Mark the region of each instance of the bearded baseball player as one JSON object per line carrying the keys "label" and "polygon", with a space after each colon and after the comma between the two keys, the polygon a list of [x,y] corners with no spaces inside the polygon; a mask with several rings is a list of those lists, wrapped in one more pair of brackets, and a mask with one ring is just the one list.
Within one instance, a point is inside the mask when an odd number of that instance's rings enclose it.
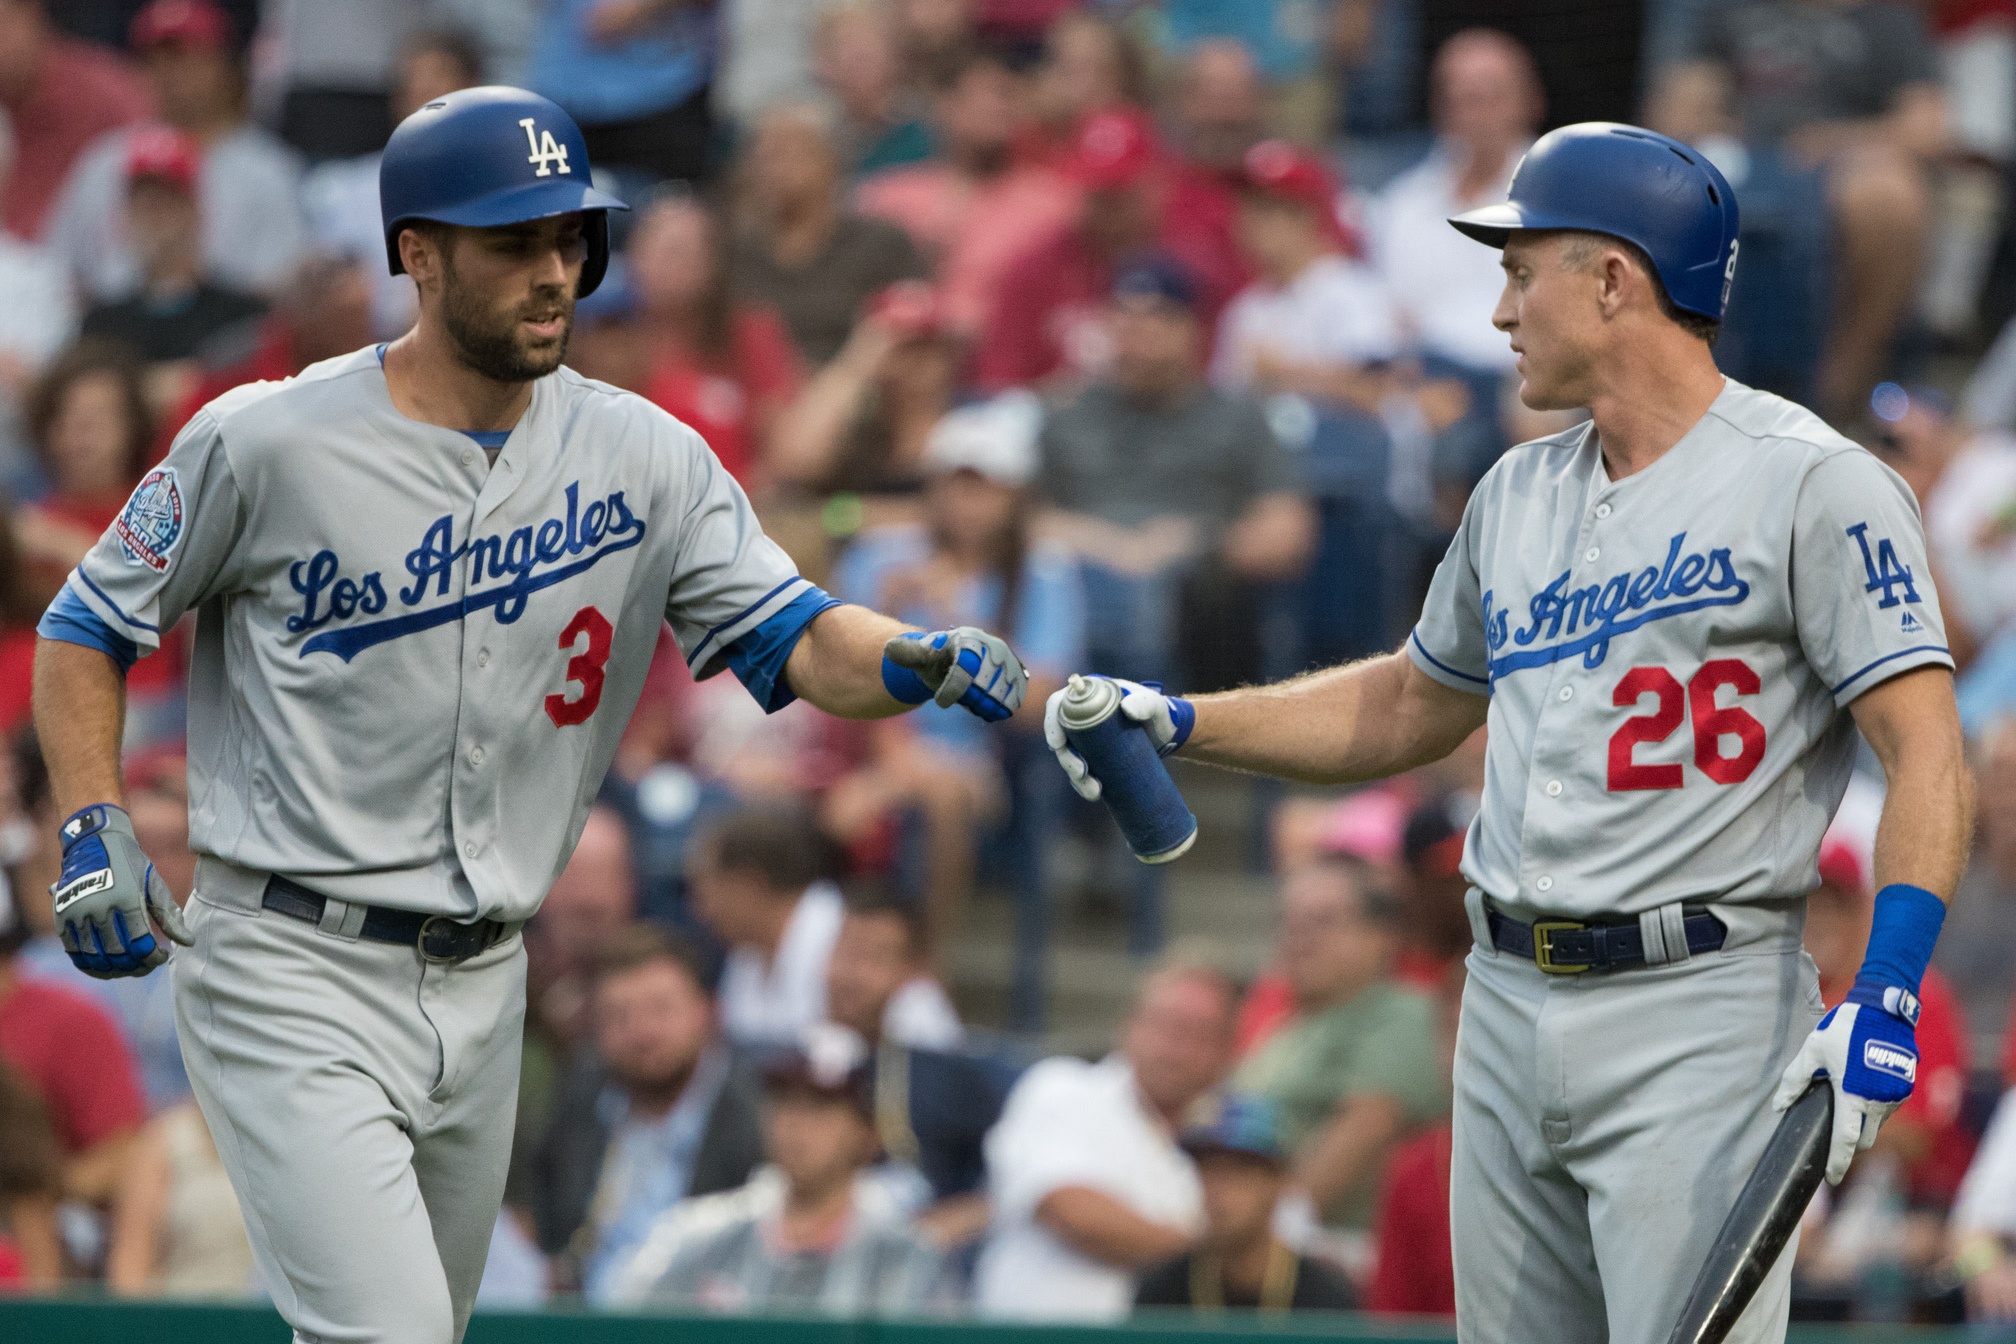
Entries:
{"label": "bearded baseball player", "polygon": [[[1450,221],[1502,254],[1506,283],[1493,323],[1511,337],[1526,406],[1590,411],[1588,424],[1510,450],[1477,487],[1404,651],[1273,686],[1185,700],[1129,684],[1122,707],[1164,754],[1328,784],[1377,779],[1439,758],[1488,723],[1485,795],[1464,847],[1474,936],[1456,1056],[1452,1207],[1459,1336],[1493,1344],[1660,1344],[1782,1108],[1821,1075],[1836,1094],[1828,1177],[1837,1182],[1914,1084],[1916,992],[1964,859],[1972,806],[1947,652],[1914,499],[1897,475],[1799,406],[1724,378],[1710,351],[1736,261],[1737,205],[1722,174],[1688,146],[1630,126],[1582,123],[1543,136],[1517,170],[1508,201]],[[1866,961],[1847,1001],[1826,1015],[1800,930],[1822,836],[1848,781],[1858,727],[1889,781],[1875,852],[1879,894]],[[1792,1255],[1787,1251],[1729,1338],[1752,1343],[1784,1337]],[[1053,700],[1045,731],[1082,794],[1101,787],[1064,737]]]}
{"label": "bearded baseball player", "polygon": [[[607,212],[623,204],[591,187],[583,135],[554,103],[513,88],[460,91],[415,112],[384,151],[380,191],[390,267],[415,279],[421,316],[402,339],[228,394],[198,412],[43,618],[34,712],[65,821],[55,917],[72,959],[94,976],[144,975],[169,959],[187,1071],[238,1196],[263,1280],[299,1340],[447,1344],[463,1335],[504,1188],[519,1074],[525,956],[519,933],[572,851],[668,621],[696,676],[729,669],[768,711],[799,697],[840,716],[876,718],[932,698],[996,721],[1018,707],[1026,677],[1001,640],[969,628],[924,635],[822,593],[764,535],[744,494],[694,432],[645,401],[562,368],[576,298],[592,292],[608,264]],[[187,612],[197,614],[188,721],[191,842],[200,857],[195,893],[180,914],[119,808],[123,672]]]}

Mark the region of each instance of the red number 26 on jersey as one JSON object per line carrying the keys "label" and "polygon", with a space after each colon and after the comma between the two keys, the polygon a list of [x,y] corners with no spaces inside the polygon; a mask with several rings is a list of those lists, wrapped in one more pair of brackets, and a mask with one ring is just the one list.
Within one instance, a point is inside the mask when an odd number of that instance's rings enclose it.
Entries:
{"label": "red number 26 on jersey", "polygon": [[[1636,708],[1647,695],[1658,697],[1654,708],[1627,719],[1609,741],[1608,789],[1614,791],[1678,789],[1684,785],[1684,766],[1679,763],[1638,763],[1633,756],[1638,744],[1665,741],[1692,714],[1695,766],[1717,784],[1736,784],[1751,776],[1767,748],[1765,725],[1741,707],[1717,705],[1722,687],[1732,687],[1736,697],[1754,695],[1762,688],[1758,674],[1740,659],[1717,659],[1705,663],[1685,687],[1664,667],[1643,666],[1630,669],[1616,686],[1612,703],[1619,708]],[[1737,738],[1738,751],[1732,756],[1722,754],[1723,738]]]}

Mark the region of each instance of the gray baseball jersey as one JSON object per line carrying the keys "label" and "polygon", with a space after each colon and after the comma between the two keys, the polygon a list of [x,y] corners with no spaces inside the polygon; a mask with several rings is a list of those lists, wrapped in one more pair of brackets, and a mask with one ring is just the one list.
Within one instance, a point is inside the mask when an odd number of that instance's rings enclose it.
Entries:
{"label": "gray baseball jersey", "polygon": [[1675,901],[1757,902],[1797,895],[1814,885],[1819,843],[1847,784],[1854,740],[1844,706],[1879,682],[1920,665],[1951,666],[1914,499],[1900,477],[1800,406],[1731,381],[1702,420],[1652,466],[1618,482],[1607,477],[1592,424],[1514,448],[1481,481],[1434,581],[1408,650],[1422,672],[1451,687],[1491,696],[1485,797],[1466,839],[1463,872],[1488,897],[1568,917],[1635,915]]}
{"label": "gray baseball jersey", "polygon": [[409,420],[392,405],[378,352],[368,349],[315,366],[291,381],[240,388],[201,410],[69,581],[69,597],[143,652],[187,610],[198,612],[189,688],[191,847],[247,869],[290,874],[335,897],[467,918],[523,919],[532,914],[571,849],[639,694],[663,620],[698,672],[729,662],[770,708],[788,699],[777,648],[746,666],[731,646],[831,604],[763,534],[744,494],[695,433],[643,399],[563,370],[534,382],[530,406],[491,464],[469,435]]}

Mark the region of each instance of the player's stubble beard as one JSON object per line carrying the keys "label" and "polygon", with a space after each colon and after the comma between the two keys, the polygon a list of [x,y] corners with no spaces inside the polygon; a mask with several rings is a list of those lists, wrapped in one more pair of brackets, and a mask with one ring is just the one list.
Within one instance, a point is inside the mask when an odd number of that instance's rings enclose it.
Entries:
{"label": "player's stubble beard", "polygon": [[[539,285],[528,299],[501,312],[486,302],[476,286],[462,284],[450,251],[443,256],[442,321],[460,363],[490,380],[506,383],[528,382],[555,372],[564,359],[571,334],[576,299],[571,286]],[[557,315],[563,320],[559,339],[535,344],[526,341],[520,333],[520,322]]]}

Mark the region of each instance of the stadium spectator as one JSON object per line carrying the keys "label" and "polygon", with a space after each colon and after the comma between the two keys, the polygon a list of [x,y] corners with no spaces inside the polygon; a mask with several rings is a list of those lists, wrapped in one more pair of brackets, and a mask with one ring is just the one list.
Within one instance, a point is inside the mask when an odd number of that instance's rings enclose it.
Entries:
{"label": "stadium spectator", "polygon": [[827,970],[844,915],[844,898],[827,877],[826,843],[807,814],[786,806],[747,806],[721,817],[696,838],[689,852],[688,882],[695,913],[730,948],[718,988],[720,1018],[726,1038],[739,1049],[764,1053],[797,1048],[806,1029],[825,1017]]}
{"label": "stadium spectator", "polygon": [[[18,412],[24,392],[37,374],[71,339],[77,320],[77,305],[61,258],[48,248],[15,235],[0,220],[0,440],[7,438],[5,422]],[[17,155],[11,117],[0,105],[0,199],[4,199]]]}
{"label": "stadium spectator", "polygon": [[136,1187],[134,1219],[144,1237],[146,1274],[141,1290],[146,1296],[212,1298],[245,1297],[253,1292],[257,1281],[242,1213],[204,1117],[193,1098],[186,1096],[149,1120],[141,1155],[123,1176]]}
{"label": "stadium spectator", "polygon": [[[1366,1307],[1372,1311],[1448,1316],[1455,1315],[1455,1291],[1450,1219],[1450,1186],[1453,1158],[1453,1128],[1446,1117],[1395,1148],[1385,1170],[1374,1231],[1376,1259],[1366,1290]],[[1463,961],[1451,962],[1434,991],[1436,998],[1441,1062],[1445,1071],[1453,1069],[1461,1001],[1466,975]]]}
{"label": "stadium spectator", "polygon": [[224,285],[211,273],[202,250],[202,207],[198,195],[202,150],[190,136],[169,126],[146,126],[131,132],[124,160],[124,233],[138,261],[139,287],[127,297],[88,309],[80,326],[83,336],[122,342],[148,364],[148,402],[160,411],[180,403],[197,381],[199,361],[233,349],[232,341],[249,342],[264,303]]}
{"label": "stadium spectator", "polygon": [[[62,1165],[56,1136],[41,1097],[18,1071],[0,1061],[0,1292],[54,1290],[62,1278],[62,1249],[58,1212],[62,1186]],[[19,928],[11,907],[12,894],[0,895],[0,949],[4,949],[10,922]]]}
{"label": "stadium spectator", "polygon": [[[30,394],[29,431],[49,491],[39,500],[17,510],[16,529],[27,565],[30,593],[45,606],[64,582],[69,571],[113,521],[146,467],[153,438],[138,367],[123,348],[106,342],[87,341],[76,346],[52,364]],[[154,659],[135,664],[136,672]]]}
{"label": "stadium spectator", "polygon": [[699,199],[681,190],[662,195],[637,212],[625,257],[651,364],[642,394],[698,431],[727,470],[745,484],[761,481],[772,434],[800,391],[804,376],[789,333],[774,311],[741,301],[731,286],[720,223]]}
{"label": "stadium spectator", "polygon": [[899,281],[874,295],[837,356],[810,379],[794,411],[773,440],[772,468],[778,480],[817,490],[912,491],[917,487],[928,437],[953,406],[963,345],[950,330],[942,293],[921,280]]}
{"label": "stadium spectator", "polygon": [[260,38],[272,46],[274,66],[262,71],[262,81],[276,88],[280,97],[278,128],[283,139],[311,162],[352,158],[379,150],[394,127],[386,109],[398,53],[409,32],[423,23],[428,7],[391,0],[349,0],[338,5],[319,0],[272,0],[262,5]]}
{"label": "stadium spectator", "polygon": [[[1197,43],[1185,57],[1177,74],[1174,95],[1175,158],[1169,169],[1169,215],[1187,220],[1190,227],[1219,240],[1217,246],[1228,255],[1237,256],[1236,227],[1237,193],[1243,181],[1245,153],[1265,136],[1264,90],[1251,53],[1241,42],[1215,37]],[[1235,285],[1250,277],[1243,272],[1234,279]]]}
{"label": "stadium spectator", "polygon": [[530,1016],[538,1025],[538,1034],[564,1057],[587,1038],[592,1028],[588,1007],[600,949],[638,917],[638,892],[629,834],[618,812],[600,803],[590,810],[569,862],[553,882],[534,920],[526,928]]}
{"label": "stadium spectator", "polygon": [[[1004,628],[1030,676],[1029,695],[1047,697],[1084,658],[1084,601],[1075,562],[1061,547],[1032,541],[1029,528],[1041,406],[1029,393],[1005,393],[994,400],[951,411],[932,431],[923,455],[925,486],[921,522],[868,529],[858,536],[835,568],[833,592],[849,601],[872,603],[923,629],[968,625]],[[836,786],[824,806],[829,825],[844,839],[899,811],[922,814],[928,859],[925,892],[933,957],[941,961],[973,881],[978,832],[1007,819],[995,813],[1006,788],[1003,734],[966,729],[948,711],[932,709],[909,721],[875,726],[875,763]],[[1033,732],[1034,721],[1010,720],[1008,731]]]}
{"label": "stadium spectator", "polygon": [[[369,153],[318,163],[302,180],[302,205],[306,229],[315,246],[328,254],[355,257],[371,280],[374,331],[381,340],[398,336],[413,323],[416,299],[412,281],[407,275],[393,275],[385,261],[385,239],[379,192],[379,151],[374,147]],[[484,73],[479,54],[465,37],[446,30],[420,29],[407,36],[398,52],[389,104],[389,123],[395,125],[424,105],[451,92],[481,83]]]}
{"label": "stadium spectator", "polygon": [[1948,1230],[1949,1260],[1955,1277],[1964,1283],[1968,1322],[1983,1325],[2016,1325],[2016,1199],[2016,1089],[2004,1093],[1981,1140],[1953,1206]]}
{"label": "stadium spectator", "polygon": [[1737,111],[1753,153],[1747,188],[1760,191],[1772,177],[1821,174],[1836,256],[1829,328],[1817,374],[1816,406],[1841,423],[1856,415],[1881,372],[1916,291],[1932,218],[1927,163],[1945,151],[1948,113],[1937,80],[1937,60],[1918,6],[1882,0],[1813,5],[1802,0],[1724,0],[1706,9],[1688,55],[1726,68],[1733,81]]}
{"label": "stadium spectator", "polygon": [[1309,553],[1314,519],[1299,491],[1297,473],[1255,402],[1211,387],[1203,379],[1204,336],[1195,281],[1175,259],[1153,254],[1127,266],[1112,287],[1114,355],[1110,377],[1094,383],[1047,417],[1041,435],[1038,487],[1051,509],[1042,528],[1076,552],[1084,563],[1089,665],[1138,679],[1170,680],[1176,651],[1176,587],[1188,570],[1207,565],[1245,582],[1281,578],[1297,573]]}
{"label": "stadium spectator", "polygon": [[792,103],[765,110],[751,128],[744,164],[744,223],[735,236],[730,274],[740,297],[767,305],[783,319],[807,364],[815,370],[831,361],[844,345],[867,301],[893,282],[923,277],[924,265],[908,235],[894,224],[849,213],[839,196],[840,168],[828,114],[814,104]]}
{"label": "stadium spectator", "polygon": [[683,0],[557,0],[543,8],[526,78],[527,86],[564,107],[582,127],[591,161],[601,167],[630,166],[659,179],[694,182],[710,173],[714,122],[709,93],[718,51],[716,6],[687,5]]}
{"label": "stadium spectator", "polygon": [[1043,56],[1032,73],[1030,96],[1035,119],[1027,129],[1019,152],[1026,158],[1049,158],[1068,168],[1077,131],[1092,115],[1140,106],[1145,102],[1146,81],[1142,55],[1128,34],[1111,21],[1087,9],[1065,8],[1042,32]]}
{"label": "stadium spectator", "polygon": [[1209,1121],[1185,1129],[1178,1142],[1195,1164],[1205,1211],[1205,1229],[1194,1250],[1144,1274],[1135,1294],[1136,1307],[1188,1307],[1208,1311],[1241,1308],[1273,1312],[1296,1310],[1352,1310],[1358,1297],[1343,1273],[1326,1262],[1298,1254],[1274,1235],[1274,1212],[1286,1188],[1288,1155],[1283,1145],[1275,1105],[1265,1099],[1229,1093]]}
{"label": "stadium spectator", "polygon": [[310,365],[349,353],[373,342],[371,263],[353,256],[323,254],[306,256],[277,296],[275,306],[257,326],[255,347],[244,357],[204,375],[181,405],[165,418],[155,444],[155,457],[163,457],[176,434],[200,408],[232,388],[256,381],[275,381],[295,376]]}
{"label": "stadium spectator", "polygon": [[1002,276],[1000,300],[975,352],[974,377],[981,386],[995,389],[1055,380],[1068,385],[1107,374],[1115,356],[1108,300],[1118,270],[1132,257],[1154,247],[1179,260],[1190,272],[1207,337],[1222,307],[1246,275],[1230,240],[1214,230],[1210,216],[1193,220],[1172,209],[1172,168],[1146,115],[1126,109],[1097,112],[1080,125],[1067,162],[1069,175],[1081,189],[1081,202],[1073,220],[1015,258]]}
{"label": "stadium spectator", "polygon": [[29,721],[34,648],[37,637],[35,629],[46,602],[38,600],[16,532],[15,514],[0,506],[0,741],[10,738]]}
{"label": "stadium spectator", "polygon": [[819,84],[837,106],[836,148],[846,176],[850,179],[929,158],[935,150],[926,101],[918,90],[904,86],[894,21],[887,0],[843,0],[822,10],[815,34],[815,69]]}
{"label": "stadium spectator", "polygon": [[1478,796],[1464,791],[1437,795],[1417,805],[1406,817],[1397,887],[1402,913],[1402,942],[1394,973],[1400,980],[1430,993],[1441,989],[1452,967],[1459,966],[1475,941],[1464,903],[1469,882],[1460,869],[1468,824],[1477,811]]}
{"label": "stadium spectator", "polygon": [[[201,254],[205,270],[219,286],[248,293],[271,294],[290,276],[307,243],[299,207],[300,169],[292,151],[248,116],[245,77],[233,45],[228,17],[210,0],[154,0],[132,21],[131,46],[142,55],[160,121],[185,134],[198,150],[197,196],[202,220]],[[104,303],[129,297],[143,284],[142,242],[128,236],[127,185],[136,129],[121,128],[99,138],[75,164],[49,219],[47,241],[63,256],[91,300]]]}
{"label": "stadium spectator", "polygon": [[659,1218],[636,1255],[619,1272],[614,1301],[677,1303],[720,1311],[835,1314],[847,1316],[912,1314],[947,1304],[948,1285],[940,1255],[919,1238],[883,1186],[863,1174],[877,1152],[872,1075],[851,1035],[815,1037],[808,1049],[783,1055],[764,1070],[763,1144],[768,1163],[741,1189],[686,1202]]}
{"label": "stadium spectator", "polygon": [[1077,191],[1065,177],[1049,167],[1017,163],[1013,147],[1023,124],[1021,80],[996,53],[978,49],[963,55],[934,88],[932,122],[938,149],[933,159],[881,171],[866,178],[856,190],[859,210],[902,226],[925,254],[942,287],[952,326],[963,334],[977,333],[993,320],[1009,270],[1025,252],[1063,225],[1076,209]]}
{"label": "stadium spectator", "polygon": [[0,941],[0,1060],[17,1072],[45,1104],[61,1150],[63,1199],[92,1207],[104,1215],[105,1281],[117,1292],[139,1291],[146,1285],[149,1263],[147,1230],[139,1219],[138,1188],[125,1178],[131,1164],[144,1159],[147,1141],[141,1134],[147,1111],[136,1067],[115,1019],[86,993],[27,974],[19,955],[25,925],[17,909],[10,920],[19,930]]}
{"label": "stadium spectator", "polygon": [[1381,1171],[1396,1142],[1447,1114],[1449,1071],[1438,1062],[1432,1000],[1395,980],[1391,971],[1398,952],[1397,914],[1388,895],[1369,888],[1362,865],[1341,859],[1290,873],[1283,881],[1277,961],[1294,993],[1297,1014],[1243,1063],[1234,1081],[1237,1088],[1270,1098],[1280,1107],[1284,1140],[1294,1154],[1291,1185],[1309,1213],[1329,1228],[1361,1229],[1369,1224]]}
{"label": "stadium spectator", "polygon": [[690,944],[653,926],[636,923],[603,940],[594,963],[590,1014],[593,1049],[582,1053],[567,1074],[534,1144],[523,1190],[541,1249],[553,1258],[556,1286],[585,1292],[591,1303],[609,1300],[618,1270],[644,1242],[657,1218],[683,1199],[736,1188],[759,1163],[756,1075],[733,1060],[719,1033],[713,999],[703,983],[700,961]]}
{"label": "stadium spectator", "polygon": [[16,144],[14,169],[0,194],[0,226],[18,238],[41,239],[47,215],[76,158],[106,131],[141,120],[151,112],[151,96],[144,82],[122,56],[59,34],[49,15],[47,0],[0,0],[0,105],[11,117]]}
{"label": "stadium spectator", "polygon": [[1159,40],[1169,54],[1192,54],[1205,43],[1235,44],[1249,52],[1268,88],[1267,123],[1272,133],[1314,150],[1326,145],[1336,124],[1337,80],[1329,68],[1337,29],[1345,14],[1369,7],[1354,0],[1318,7],[1292,0],[1165,0]]}
{"label": "stadium spectator", "polygon": [[992,1233],[976,1272],[975,1309],[985,1317],[1091,1321],[1117,1321],[1129,1311],[1140,1272],[1187,1252],[1203,1229],[1203,1202],[1194,1165],[1175,1143],[1194,1106],[1219,1086],[1230,1063],[1236,993],[1223,976],[1199,965],[1168,965],[1145,979],[1116,1051],[1095,1065],[1073,1058],[1053,1058],[1034,1065],[1016,1086],[985,1145],[993,1206]]}
{"label": "stadium spectator", "polygon": [[957,1013],[930,969],[928,930],[914,906],[870,884],[845,898],[845,912],[828,966],[826,1019],[852,1029],[873,1047],[885,1045],[904,1050],[951,1052],[963,1046],[965,1033]]}
{"label": "stadium spectator", "polygon": [[1492,29],[1469,29],[1450,38],[1436,54],[1431,73],[1431,101],[1437,141],[1428,158],[1395,179],[1379,197],[1369,215],[1372,261],[1385,279],[1410,344],[1430,375],[1463,378],[1478,412],[1495,422],[1499,387],[1516,360],[1504,335],[1491,326],[1491,315],[1505,282],[1497,260],[1490,252],[1461,246],[1466,240],[1446,223],[1448,216],[1504,199],[1515,167],[1535,135],[1543,110],[1543,96],[1530,53],[1514,38]]}
{"label": "stadium spectator", "polygon": [[[2016,1004],[2016,716],[1995,718],[1973,742],[1976,787],[1976,832],[1974,849],[1953,900],[1950,921],[1954,927],[1938,941],[1932,964],[1951,985],[1973,1037],[1971,1064],[1977,1068],[2000,1068],[2012,1041],[2003,1038],[2003,1026]],[[2016,1070],[2010,1070],[2012,1084],[2016,1084]]]}
{"label": "stadium spectator", "polygon": [[893,0],[892,9],[906,85],[918,89],[936,89],[948,81],[977,42],[975,11],[978,0]]}
{"label": "stadium spectator", "polygon": [[[711,95],[715,115],[739,136],[767,109],[784,101],[803,98],[814,81],[816,35],[822,7],[821,0],[718,0],[718,70],[712,82]],[[673,0],[672,5],[659,3],[660,10],[685,4],[685,0]]]}

